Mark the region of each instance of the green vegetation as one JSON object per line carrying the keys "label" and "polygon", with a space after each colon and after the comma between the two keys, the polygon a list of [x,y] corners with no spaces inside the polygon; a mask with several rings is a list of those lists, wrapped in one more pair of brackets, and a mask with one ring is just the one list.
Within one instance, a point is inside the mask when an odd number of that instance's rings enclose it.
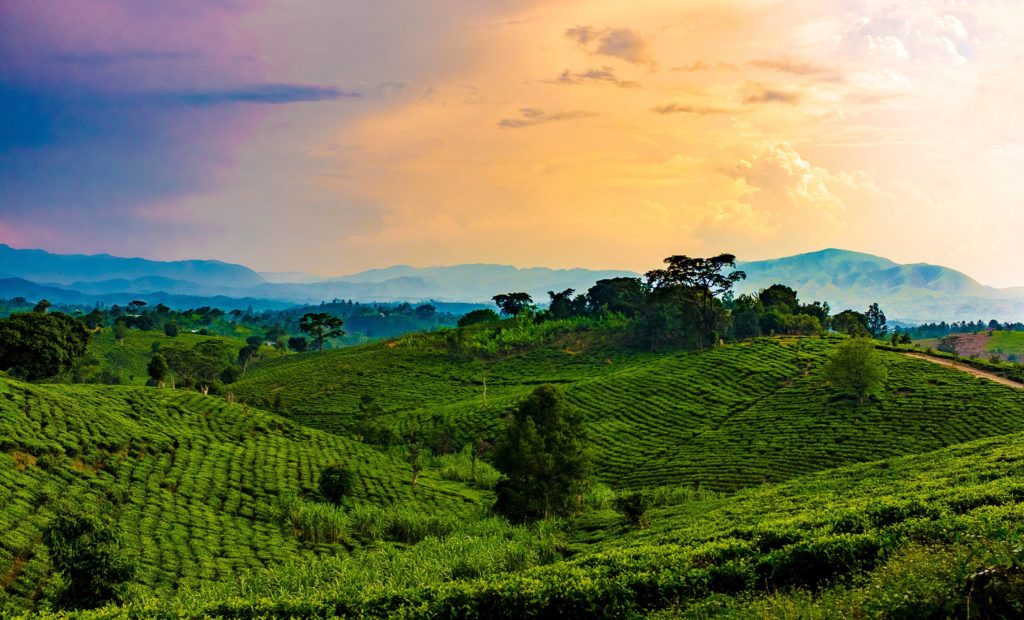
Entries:
{"label": "green vegetation", "polygon": [[496,511],[514,521],[519,522],[572,514],[576,508],[574,501],[581,490],[589,465],[581,416],[566,403],[564,394],[556,386],[546,385],[538,388],[525,399],[511,417],[498,443],[494,458],[495,465],[505,478],[496,487],[497,494]]}
{"label": "green vegetation", "polygon": [[[521,292],[495,296],[507,320],[488,310],[454,328],[332,351],[343,319],[322,310],[295,317],[310,342],[282,329],[220,338],[168,327],[191,319],[133,301],[51,385],[35,385],[0,376],[0,615],[84,609],[83,617],[320,617],[409,618],[634,617],[1014,617],[1024,612],[1024,447],[1024,391],[963,370],[975,367],[1024,382],[1024,368],[990,359],[957,359],[962,368],[930,363],[896,337],[880,342],[888,328],[880,307],[832,314],[826,303],[801,303],[795,290],[780,283],[733,299],[730,254],[707,260],[676,256],[646,278],[604,279],[584,294],[551,291],[549,307],[540,310]],[[408,311],[425,321],[437,311],[426,305]],[[148,315],[152,332],[135,324]]]}
{"label": "green vegetation", "polygon": [[880,389],[885,378],[885,373],[876,353],[874,343],[866,338],[856,338],[841,344],[829,359],[824,368],[824,375],[830,384],[842,393],[849,393],[856,397],[859,404],[863,404],[866,397]]}
{"label": "green vegetation", "polygon": [[997,355],[1011,362],[1024,362],[1024,331],[993,331],[992,335],[987,344],[987,351]]}
{"label": "green vegetation", "polygon": [[47,314],[48,303],[40,303],[32,313],[15,315],[0,321],[0,369],[30,380],[35,380],[52,377],[67,371],[85,354],[91,334],[82,323],[67,315],[60,313]]}

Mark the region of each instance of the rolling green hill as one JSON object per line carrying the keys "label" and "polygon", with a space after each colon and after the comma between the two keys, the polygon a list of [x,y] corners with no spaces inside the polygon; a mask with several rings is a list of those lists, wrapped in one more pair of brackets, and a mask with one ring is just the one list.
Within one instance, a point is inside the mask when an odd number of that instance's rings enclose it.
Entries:
{"label": "rolling green hill", "polygon": [[[56,582],[40,535],[62,504],[90,505],[118,519],[126,552],[139,566],[138,581],[124,607],[109,614],[180,616],[627,617],[645,614],[748,617],[806,613],[826,617],[928,613],[960,615],[969,592],[991,592],[988,605],[1007,604],[1000,583],[1017,584],[1013,569],[979,583],[973,576],[1010,556],[1024,567],[1024,553],[1013,551],[1024,509],[1024,392],[891,351],[878,352],[888,373],[883,390],[861,407],[824,385],[821,368],[841,338],[759,338],[698,353],[641,351],[621,346],[609,330],[552,331],[541,343],[505,348],[489,357],[452,356],[443,332],[359,347],[266,359],[234,387],[236,402],[191,392],[130,386],[30,385],[0,377],[0,613],[45,610]],[[415,487],[407,447],[372,445],[358,434],[368,430],[403,443],[412,435],[426,448],[440,437],[459,448],[479,437],[495,441],[507,410],[544,382],[558,384],[582,415],[594,462],[593,483],[575,518],[523,528],[487,515],[494,472],[480,464],[490,483],[473,482],[468,454],[423,458],[425,468]],[[338,508],[321,502],[316,484],[321,467],[343,462],[357,474],[355,496]],[[638,491],[650,498],[650,528],[637,530],[612,508],[615,497]],[[362,421],[364,396],[380,408]],[[144,353],[148,342],[141,337],[123,346]],[[917,591],[911,608],[901,594]]]}
{"label": "rolling green hill", "polygon": [[[585,416],[600,480],[618,487],[697,485],[716,490],[729,490],[788,479],[803,473],[870,460],[937,449],[963,441],[1024,430],[1024,393],[893,353],[881,352],[889,376],[883,393],[861,408],[833,394],[823,383],[821,368],[837,339],[764,338],[715,349],[705,353],[645,353],[589,342],[583,336],[491,361],[451,361],[437,336],[409,338],[386,344],[271,360],[255,368],[235,389],[240,398],[270,404],[278,394],[288,416],[296,422],[351,436],[361,396],[371,396],[385,411],[373,424],[400,434],[411,426],[427,436],[450,433],[461,446],[477,436],[494,437],[506,412],[539,383],[558,383]],[[484,406],[483,383],[486,377],[487,402]]]}
{"label": "rolling green hill", "polygon": [[61,502],[112,510],[123,527],[127,545],[139,559],[142,591],[166,590],[188,583],[228,578],[245,569],[269,566],[311,553],[346,554],[351,545],[310,546],[283,528],[278,513],[282,497],[313,492],[320,467],[341,462],[357,472],[356,500],[380,506],[398,504],[429,514],[466,515],[483,502],[481,493],[461,484],[446,482],[428,470],[414,490],[410,485],[411,466],[351,440],[309,429],[273,415],[192,392],[116,386],[34,386],[0,378],[0,570],[0,611],[29,607],[44,594],[49,579],[46,556],[38,551],[41,531]]}

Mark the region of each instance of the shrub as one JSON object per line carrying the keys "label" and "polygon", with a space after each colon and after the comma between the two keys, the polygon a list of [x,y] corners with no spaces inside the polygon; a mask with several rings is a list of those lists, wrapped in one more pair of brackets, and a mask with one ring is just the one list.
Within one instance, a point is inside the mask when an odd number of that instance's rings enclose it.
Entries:
{"label": "shrub", "polygon": [[125,587],[135,576],[135,565],[123,554],[118,533],[111,524],[90,513],[63,506],[44,532],[43,540],[48,549],[53,569],[63,577],[63,584],[57,596],[57,606],[66,609],[86,609],[122,601]]}
{"label": "shrub", "polygon": [[354,489],[355,483],[355,474],[345,467],[340,465],[335,465],[324,468],[321,472],[319,479],[319,489],[324,498],[335,504],[340,504],[343,499],[351,495]]}

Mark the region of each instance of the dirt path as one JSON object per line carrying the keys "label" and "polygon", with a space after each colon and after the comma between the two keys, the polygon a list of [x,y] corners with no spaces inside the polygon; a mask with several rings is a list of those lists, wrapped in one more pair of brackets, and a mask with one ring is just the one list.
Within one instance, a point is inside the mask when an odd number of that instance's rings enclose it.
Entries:
{"label": "dirt path", "polygon": [[1024,384],[1019,383],[992,373],[984,371],[965,365],[958,364],[953,361],[929,356],[925,354],[915,353],[904,353],[904,355],[936,364],[952,368],[974,376],[987,379],[997,383],[1017,389],[1024,390]]}

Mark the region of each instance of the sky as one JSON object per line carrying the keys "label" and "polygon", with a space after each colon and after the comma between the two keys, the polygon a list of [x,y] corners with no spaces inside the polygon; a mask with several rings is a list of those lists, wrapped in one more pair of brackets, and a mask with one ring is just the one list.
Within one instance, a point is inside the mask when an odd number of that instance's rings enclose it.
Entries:
{"label": "sky", "polygon": [[265,270],[337,275],[396,264],[424,266],[487,262],[528,266],[653,269],[667,256],[730,253],[751,261],[834,247],[875,253],[901,262],[928,262],[956,268],[991,286],[1024,286],[1024,71],[1024,4],[998,0],[740,0],[175,0],[0,0],[0,241],[16,247],[167,259],[214,258]]}

